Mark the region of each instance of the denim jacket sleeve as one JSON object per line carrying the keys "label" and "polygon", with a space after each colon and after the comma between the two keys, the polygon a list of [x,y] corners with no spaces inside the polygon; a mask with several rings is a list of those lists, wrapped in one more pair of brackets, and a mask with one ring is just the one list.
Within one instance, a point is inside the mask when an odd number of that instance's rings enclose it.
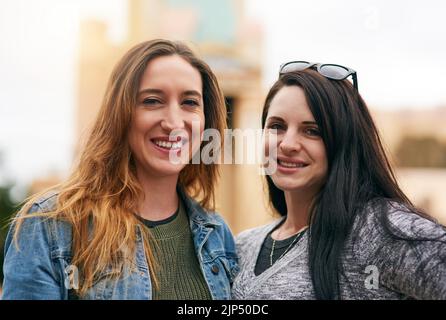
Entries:
{"label": "denim jacket sleeve", "polygon": [[[18,247],[13,239],[15,224],[11,225],[5,244],[5,250],[3,292],[2,300],[10,299],[15,300],[26,299],[57,300],[63,298],[63,287],[60,270],[54,263],[51,257],[51,242],[47,219],[39,217],[25,218],[19,232],[17,241]],[[42,211],[39,204],[34,204],[29,211],[30,213]]]}

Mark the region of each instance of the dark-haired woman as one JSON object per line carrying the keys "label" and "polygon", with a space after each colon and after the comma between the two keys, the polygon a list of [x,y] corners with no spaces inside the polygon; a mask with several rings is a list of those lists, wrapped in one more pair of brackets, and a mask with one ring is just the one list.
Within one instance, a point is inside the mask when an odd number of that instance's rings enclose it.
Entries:
{"label": "dark-haired woman", "polygon": [[[262,122],[265,133],[265,153],[269,161],[276,163],[277,169],[266,176],[270,203],[281,218],[268,225],[245,231],[236,238],[241,270],[233,285],[232,294],[234,299],[446,299],[446,229],[415,208],[398,186],[384,151],[376,128],[365,103],[358,93],[356,71],[337,65],[323,65],[299,61],[285,64],[281,69],[280,77],[270,90],[263,107]],[[353,75],[353,86],[346,78]]]}

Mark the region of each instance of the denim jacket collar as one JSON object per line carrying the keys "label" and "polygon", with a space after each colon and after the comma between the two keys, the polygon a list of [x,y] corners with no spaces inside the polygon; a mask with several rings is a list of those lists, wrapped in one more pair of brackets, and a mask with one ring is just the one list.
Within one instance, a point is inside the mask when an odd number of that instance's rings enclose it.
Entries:
{"label": "denim jacket collar", "polygon": [[186,212],[188,212],[192,227],[193,227],[193,224],[200,226],[210,227],[221,226],[222,224],[214,217],[213,213],[206,213],[199,203],[187,195],[183,187],[177,186],[177,190],[180,197],[186,207]]}

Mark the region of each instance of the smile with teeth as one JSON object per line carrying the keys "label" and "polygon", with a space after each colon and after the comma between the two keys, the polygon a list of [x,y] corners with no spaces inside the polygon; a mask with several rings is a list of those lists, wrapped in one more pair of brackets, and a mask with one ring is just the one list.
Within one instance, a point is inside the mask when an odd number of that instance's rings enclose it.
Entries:
{"label": "smile with teeth", "polygon": [[180,149],[182,145],[182,141],[174,142],[167,141],[157,140],[152,141],[158,146],[165,149]]}
{"label": "smile with teeth", "polygon": [[278,164],[284,167],[291,168],[300,168],[308,166],[306,165],[308,164],[301,163],[285,162],[287,161],[277,160]]}

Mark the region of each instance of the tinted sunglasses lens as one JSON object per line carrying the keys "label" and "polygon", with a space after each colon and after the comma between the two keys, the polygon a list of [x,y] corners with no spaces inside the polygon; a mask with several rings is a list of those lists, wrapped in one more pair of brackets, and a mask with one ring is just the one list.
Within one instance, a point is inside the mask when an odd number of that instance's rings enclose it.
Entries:
{"label": "tinted sunglasses lens", "polygon": [[337,80],[342,80],[349,76],[350,72],[346,69],[340,66],[330,65],[322,65],[320,68],[320,73],[326,77]]}
{"label": "tinted sunglasses lens", "polygon": [[307,62],[293,62],[291,63],[285,64],[280,70],[280,72],[281,74],[291,72],[300,71],[305,69],[311,66],[311,64]]}

